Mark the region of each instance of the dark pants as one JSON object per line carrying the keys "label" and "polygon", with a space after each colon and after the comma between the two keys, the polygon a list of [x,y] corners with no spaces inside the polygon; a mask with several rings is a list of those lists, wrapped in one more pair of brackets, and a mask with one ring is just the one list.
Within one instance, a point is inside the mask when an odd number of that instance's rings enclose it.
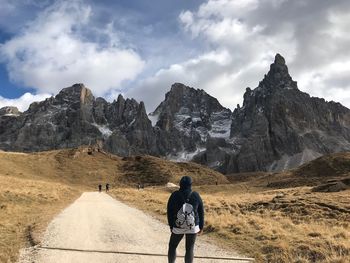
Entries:
{"label": "dark pants", "polygon": [[[175,263],[176,257],[176,250],[178,245],[182,239],[184,235],[182,234],[176,234],[172,233],[170,239],[169,243],[168,258],[168,262],[171,263]],[[185,243],[186,250],[185,259],[185,263],[191,263],[193,262],[194,254],[194,246],[197,234],[186,234],[186,245]]]}

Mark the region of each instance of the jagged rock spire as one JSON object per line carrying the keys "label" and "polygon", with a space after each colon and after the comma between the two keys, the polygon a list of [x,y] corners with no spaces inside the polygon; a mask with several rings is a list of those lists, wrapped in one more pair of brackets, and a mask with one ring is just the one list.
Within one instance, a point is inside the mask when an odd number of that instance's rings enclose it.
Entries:
{"label": "jagged rock spire", "polygon": [[297,82],[293,80],[289,73],[284,57],[279,54],[276,54],[274,61],[275,62],[270,65],[270,69],[267,75],[265,75],[264,80],[259,83],[259,87],[266,88],[270,90],[274,90],[275,88],[294,89],[298,89],[297,86]]}
{"label": "jagged rock spire", "polygon": [[275,56],[274,64],[283,65],[285,65],[285,60],[283,56],[281,56],[278,52]]}

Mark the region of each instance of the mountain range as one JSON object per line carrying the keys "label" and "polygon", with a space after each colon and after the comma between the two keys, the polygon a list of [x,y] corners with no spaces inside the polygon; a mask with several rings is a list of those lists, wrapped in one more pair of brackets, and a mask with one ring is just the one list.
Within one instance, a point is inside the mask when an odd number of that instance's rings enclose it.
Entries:
{"label": "mountain range", "polygon": [[297,84],[289,74],[284,58],[278,53],[268,72],[255,89],[247,88],[242,106],[238,105],[233,112],[220,104],[218,100],[200,89],[195,89],[180,83],[172,84],[170,91],[166,93],[164,101],[151,113],[147,115],[144,103],[120,95],[111,104],[102,98],[95,98],[90,90],[81,83],[63,89],[55,96],[40,102],[33,102],[27,111],[22,113],[16,107],[7,107],[0,109],[0,149],[7,151],[20,151],[29,152],[76,147],[82,145],[97,145],[107,151],[123,156],[146,154],[179,161],[194,161],[226,174],[232,173],[258,171],[279,171],[295,167],[328,153],[350,151],[350,110],[339,103],[313,97],[299,90]]}

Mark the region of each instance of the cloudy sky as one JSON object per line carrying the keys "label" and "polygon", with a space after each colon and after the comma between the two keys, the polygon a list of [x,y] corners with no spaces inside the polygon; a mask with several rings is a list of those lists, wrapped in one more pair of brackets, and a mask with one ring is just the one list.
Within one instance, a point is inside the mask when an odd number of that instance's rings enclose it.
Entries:
{"label": "cloudy sky", "polygon": [[44,99],[75,83],[83,83],[92,90],[95,96],[101,96],[112,102],[121,92],[124,96],[145,101],[148,112],[154,110],[174,82],[181,82],[192,87],[204,89],[210,94],[218,98],[223,105],[232,109],[241,102],[245,87],[256,87],[267,71],[276,53],[282,54],[286,59],[291,75],[298,83],[299,89],[312,95],[340,102],[350,108],[350,1],[346,0],[156,0],[149,1],[131,0],[57,0],[0,0],[0,106],[14,105],[25,111],[31,102]]}

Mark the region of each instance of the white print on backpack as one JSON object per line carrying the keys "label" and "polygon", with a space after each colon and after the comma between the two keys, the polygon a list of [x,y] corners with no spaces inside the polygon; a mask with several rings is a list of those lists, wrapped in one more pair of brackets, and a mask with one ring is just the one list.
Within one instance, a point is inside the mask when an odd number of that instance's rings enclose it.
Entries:
{"label": "white print on backpack", "polygon": [[183,205],[181,209],[179,210],[177,214],[177,218],[175,222],[176,226],[181,229],[191,230],[192,229],[195,227],[195,217],[192,204],[186,203],[189,201],[187,200]]}

